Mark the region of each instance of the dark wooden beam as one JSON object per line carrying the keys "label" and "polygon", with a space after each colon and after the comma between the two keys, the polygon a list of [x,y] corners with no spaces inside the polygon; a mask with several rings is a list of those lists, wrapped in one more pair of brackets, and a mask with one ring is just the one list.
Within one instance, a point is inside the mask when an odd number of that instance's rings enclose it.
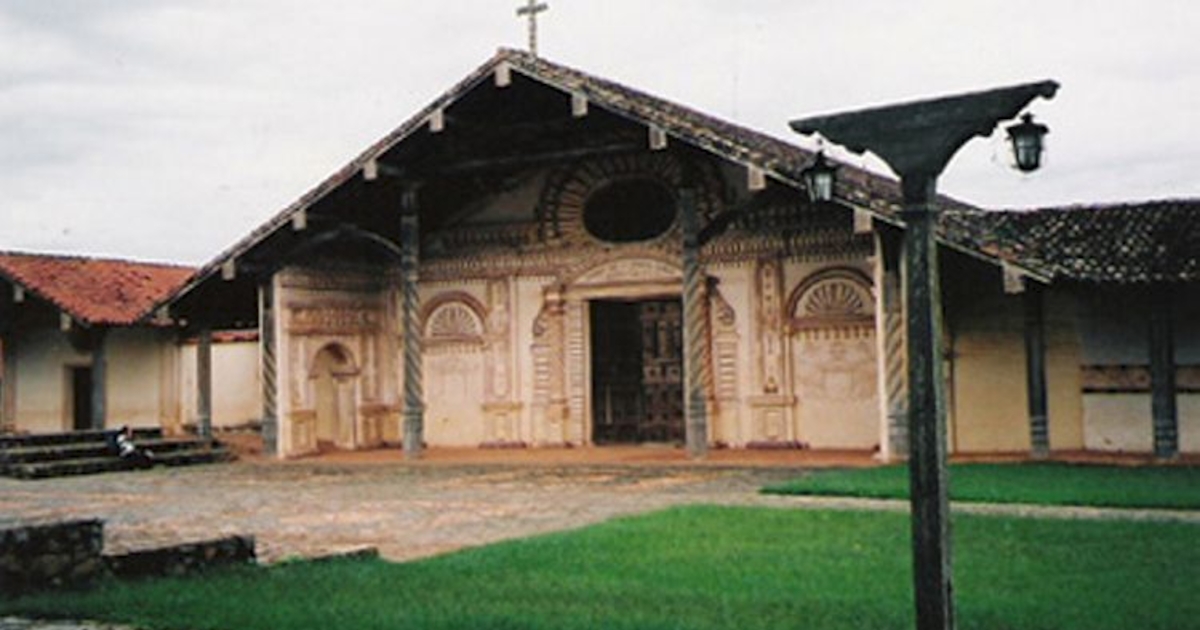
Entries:
{"label": "dark wooden beam", "polygon": [[1031,442],[1031,454],[1036,458],[1044,458],[1049,455],[1050,449],[1046,368],[1046,354],[1044,312],[1044,288],[1040,283],[1028,281],[1023,292],[1024,314],[1024,334],[1026,358],[1027,404]]}
{"label": "dark wooden beam", "polygon": [[1152,394],[1153,441],[1154,457],[1161,459],[1175,459],[1179,454],[1178,431],[1177,392],[1175,379],[1174,332],[1173,321],[1174,295],[1171,287],[1163,285],[1150,288],[1149,310],[1149,328],[1150,370]]}
{"label": "dark wooden beam", "polygon": [[106,428],[107,418],[107,405],[108,341],[107,328],[97,327],[90,330],[92,360],[91,407],[91,427],[96,430],[102,430]]}
{"label": "dark wooden beam", "polygon": [[201,437],[212,438],[212,329],[207,327],[201,329],[198,337],[196,362],[197,408],[196,426],[198,433]]}
{"label": "dark wooden beam", "polygon": [[402,314],[404,367],[403,372],[404,391],[402,409],[404,438],[403,447],[405,458],[416,459],[422,455],[424,443],[424,402],[422,330],[420,315],[419,278],[419,218],[417,193],[415,189],[406,189],[401,196],[400,228]]}
{"label": "dark wooden beam", "polygon": [[639,152],[644,151],[645,147],[638,143],[622,141],[592,146],[531,152],[523,152],[499,154],[487,157],[449,161],[438,164],[432,164],[418,170],[417,172],[425,172],[427,176],[452,176],[484,171],[511,170],[588,158]]}
{"label": "dark wooden beam", "polygon": [[948,489],[945,394],[942,333],[942,309],[938,269],[938,254],[931,203],[935,197],[936,179],[932,177],[917,181],[910,177],[905,182],[905,208],[902,213],[906,228],[904,245],[906,330],[908,357],[911,510],[913,516],[914,582],[919,630],[950,630],[954,629]]}
{"label": "dark wooden beam", "polygon": [[707,368],[707,310],[704,305],[707,293],[704,270],[699,261],[698,223],[699,219],[696,204],[696,190],[690,186],[686,186],[678,191],[680,206],[680,223],[682,230],[682,272],[683,276],[682,299],[685,395],[685,439],[689,456],[695,459],[706,457],[708,449],[708,428],[706,383],[705,372]]}
{"label": "dark wooden beam", "polygon": [[1052,81],[1039,82],[791,121],[792,129],[804,135],[816,133],[857,153],[869,150],[884,160],[899,177],[905,206],[901,214],[905,228],[904,252],[906,327],[909,372],[910,476],[917,630],[953,630],[954,618],[946,460],[946,429],[942,342],[942,313],[935,232],[937,179],[952,156],[972,137],[989,135],[1000,121],[1014,118],[1035,97],[1053,98],[1059,85]]}
{"label": "dark wooden beam", "polygon": [[277,345],[275,331],[276,305],[273,277],[268,277],[260,284],[259,305],[259,313],[260,361],[263,409],[262,426],[263,448],[265,453],[272,455],[279,455],[278,415],[277,406]]}
{"label": "dark wooden beam", "polygon": [[1037,82],[958,95],[917,101],[825,116],[817,116],[791,122],[791,127],[799,133],[807,135],[816,132],[856,153],[869,150],[883,159],[898,175],[915,174],[937,177],[957,150],[972,137],[990,135],[999,121],[1014,119],[1030,101],[1037,97],[1053,98],[1059,86],[1054,80]]}

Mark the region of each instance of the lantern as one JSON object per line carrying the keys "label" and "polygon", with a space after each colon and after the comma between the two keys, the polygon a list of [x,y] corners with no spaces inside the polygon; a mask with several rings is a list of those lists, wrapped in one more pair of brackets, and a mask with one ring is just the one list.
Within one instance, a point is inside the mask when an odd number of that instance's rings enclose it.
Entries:
{"label": "lantern", "polygon": [[1033,114],[1026,113],[1022,117],[1022,122],[1009,126],[1007,130],[1012,146],[1017,168],[1023,172],[1032,172],[1039,168],[1044,145],[1044,137],[1048,132],[1048,126],[1033,122]]}
{"label": "lantern", "polygon": [[837,166],[826,159],[823,152],[819,150],[813,163],[802,171],[801,175],[811,202],[827,202],[832,200],[833,196],[835,177]]}

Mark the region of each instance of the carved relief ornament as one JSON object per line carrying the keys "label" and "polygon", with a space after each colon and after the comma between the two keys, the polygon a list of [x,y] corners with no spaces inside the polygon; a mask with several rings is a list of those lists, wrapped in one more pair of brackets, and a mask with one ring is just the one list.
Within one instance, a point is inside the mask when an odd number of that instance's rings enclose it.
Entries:
{"label": "carved relief ornament", "polygon": [[790,324],[793,330],[847,326],[874,325],[874,300],[869,279],[860,271],[849,268],[835,268],[821,271],[810,276],[795,289],[789,299],[787,310],[790,315]]}

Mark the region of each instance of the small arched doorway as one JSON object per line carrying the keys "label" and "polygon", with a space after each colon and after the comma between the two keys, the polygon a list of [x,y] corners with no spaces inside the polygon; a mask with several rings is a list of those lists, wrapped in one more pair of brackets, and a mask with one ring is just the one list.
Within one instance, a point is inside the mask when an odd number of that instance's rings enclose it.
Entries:
{"label": "small arched doorway", "polygon": [[356,385],[359,372],[349,351],[343,345],[332,343],[323,347],[315,356],[310,375],[313,385],[316,421],[316,436],[319,447],[323,450],[333,448],[355,448],[357,444],[357,424]]}

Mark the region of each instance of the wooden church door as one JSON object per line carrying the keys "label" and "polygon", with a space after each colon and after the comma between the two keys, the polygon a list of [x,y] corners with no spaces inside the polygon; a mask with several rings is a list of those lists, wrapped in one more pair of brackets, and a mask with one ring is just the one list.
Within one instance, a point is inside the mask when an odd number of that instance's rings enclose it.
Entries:
{"label": "wooden church door", "polygon": [[684,433],[682,382],[682,320],[680,303],[675,299],[635,302],[611,301],[594,301],[591,305],[593,440],[598,444],[683,441]]}

